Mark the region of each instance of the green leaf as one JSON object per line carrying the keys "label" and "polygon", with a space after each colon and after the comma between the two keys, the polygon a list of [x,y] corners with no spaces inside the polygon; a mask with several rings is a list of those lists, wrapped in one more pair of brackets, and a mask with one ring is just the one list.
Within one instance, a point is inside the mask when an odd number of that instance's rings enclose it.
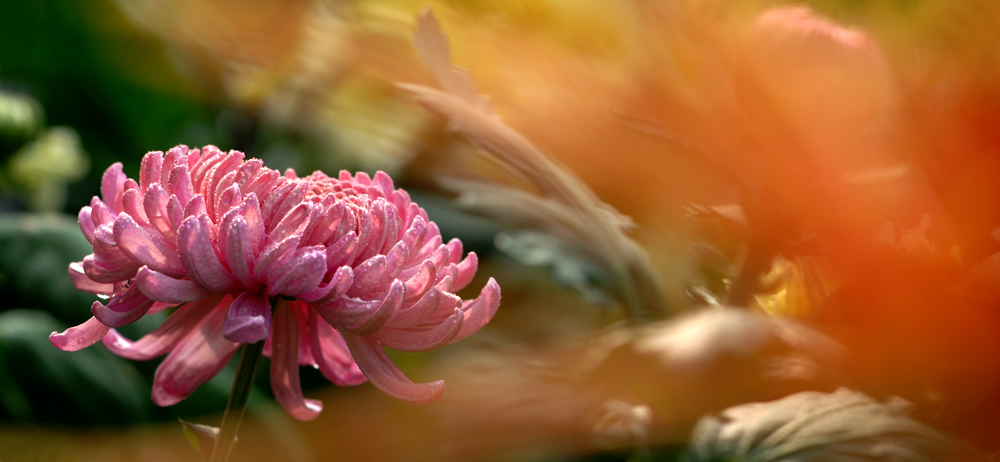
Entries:
{"label": "green leaf", "polygon": [[79,324],[91,316],[89,308],[97,296],[76,289],[70,280],[67,270],[69,264],[92,252],[92,248],[83,236],[75,219],[64,215],[4,214],[0,218],[0,291],[7,295],[0,300],[0,309],[22,306],[27,306],[45,309],[67,324]]}
{"label": "green leaf", "polygon": [[840,389],[833,393],[801,392],[773,402],[745,404],[729,408],[718,415],[707,416],[698,423],[691,438],[690,448],[683,461],[690,462],[736,461],[757,462],[859,462],[875,460],[888,460],[902,462],[933,462],[986,460],[962,443],[909,418],[907,404],[898,399],[883,403],[856,391]]}
{"label": "green leaf", "polygon": [[216,427],[189,422],[182,419],[178,419],[182,426],[182,432],[190,446],[201,455],[203,460],[208,460],[216,443],[220,429]]}
{"label": "green leaf", "polygon": [[104,424],[141,422],[148,419],[149,385],[129,362],[114,356],[104,348],[95,347],[73,352],[62,352],[49,343],[48,334],[66,328],[45,311],[11,310],[0,315],[0,412],[19,422],[99,423]]}

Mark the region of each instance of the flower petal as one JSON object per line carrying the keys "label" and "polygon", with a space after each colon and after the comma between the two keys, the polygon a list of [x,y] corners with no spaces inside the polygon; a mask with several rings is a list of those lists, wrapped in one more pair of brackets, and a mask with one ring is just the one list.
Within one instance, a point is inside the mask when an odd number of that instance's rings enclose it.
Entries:
{"label": "flower petal", "polygon": [[110,327],[119,327],[130,324],[145,315],[148,310],[152,306],[154,301],[146,296],[134,285],[123,292],[112,297],[108,304],[104,305],[96,301],[92,305],[91,310],[94,317],[104,324]]}
{"label": "flower petal", "polygon": [[354,281],[353,286],[348,292],[349,295],[358,297],[370,294],[381,282],[386,269],[386,255],[375,255],[354,267]]}
{"label": "flower petal", "polygon": [[166,184],[166,191],[172,195],[176,196],[181,204],[185,206],[194,198],[195,192],[192,183],[188,165],[183,162],[176,162],[170,170],[169,174],[169,178]]}
{"label": "flower petal", "polygon": [[82,263],[84,273],[92,280],[99,283],[112,283],[127,279],[133,276],[137,270],[142,265],[129,259],[118,251],[106,251],[98,253],[101,249],[102,244],[95,244],[95,253],[85,256]]}
{"label": "flower petal", "polygon": [[94,281],[87,276],[84,271],[82,262],[74,262],[69,265],[68,271],[71,281],[76,289],[88,292],[98,294],[110,295],[114,289],[113,284],[109,283],[101,283]]}
{"label": "flower petal", "polygon": [[296,318],[296,314],[287,303],[280,302],[275,310],[275,317],[272,330],[271,351],[271,376],[272,390],[276,399],[283,408],[296,419],[304,421],[311,420],[317,417],[322,410],[322,405],[320,401],[304,399],[300,383],[298,355],[298,324]]}
{"label": "flower petal", "polygon": [[[121,162],[116,162],[109,167],[103,174],[101,184],[101,198],[105,204],[113,207],[127,177],[123,172],[123,166]],[[122,211],[116,208],[115,211]]]}
{"label": "flower petal", "polygon": [[327,245],[327,260],[328,270],[348,265],[354,260],[355,252],[357,250],[358,238],[354,231],[350,231],[333,244]]}
{"label": "flower petal", "polygon": [[197,301],[211,294],[190,279],[177,279],[151,269],[147,267],[141,267],[137,273],[135,282],[141,292],[148,297],[156,301],[174,304]]}
{"label": "flower petal", "polygon": [[478,331],[490,321],[496,313],[500,303],[501,297],[500,287],[493,278],[489,278],[488,282],[481,291],[480,295],[474,300],[464,302],[462,309],[464,313],[465,319],[461,329],[452,341],[457,341],[470,335]]}
{"label": "flower petal", "polygon": [[[126,189],[123,194],[123,214],[129,215],[145,226],[149,224],[148,219],[143,206],[143,200],[142,193],[137,189]],[[128,180],[125,185],[128,186],[130,182],[134,184],[134,180]]]}
{"label": "flower petal", "polygon": [[244,292],[235,298],[230,306],[222,328],[222,333],[225,338],[231,341],[241,343],[254,343],[266,339],[270,330],[271,320],[271,305],[268,298],[259,293]]}
{"label": "flower petal", "polygon": [[297,235],[293,235],[282,241],[268,244],[258,258],[254,270],[254,280],[263,283],[265,283],[280,276],[280,269],[294,263],[292,260],[301,238]]}
{"label": "flower petal", "polygon": [[150,225],[165,235],[172,235],[173,228],[170,222],[167,206],[168,206],[169,197],[159,183],[154,183],[145,190],[145,194],[143,198],[143,206]]}
{"label": "flower petal", "polygon": [[248,224],[242,216],[233,217],[231,225],[226,229],[220,230],[220,234],[223,232],[228,233],[225,250],[230,269],[233,275],[246,288],[256,287],[252,276],[256,261],[250,234],[251,232]]}
{"label": "flower petal", "polygon": [[326,259],[325,250],[320,246],[299,248],[292,257],[288,264],[276,271],[278,277],[267,282],[266,293],[270,298],[280,294],[296,298],[300,293],[312,291],[318,288],[326,273]]}
{"label": "flower petal", "polygon": [[358,367],[351,354],[341,334],[328,323],[320,317],[315,310],[309,309],[309,324],[312,330],[311,341],[312,354],[316,365],[324,376],[333,383],[339,386],[352,386],[364,383],[367,379]]}
{"label": "flower petal", "polygon": [[124,358],[134,360],[148,360],[161,356],[169,351],[205,318],[206,314],[212,312],[223,298],[222,294],[214,296],[195,302],[184,304],[153,331],[136,341],[132,341],[120,334],[117,330],[111,329],[103,339],[104,345],[113,353]]}
{"label": "flower petal", "polygon": [[360,369],[376,388],[393,397],[414,404],[428,404],[440,398],[445,390],[445,383],[441,381],[419,384],[414,383],[409,379],[393,364],[375,338],[358,336],[344,333],[343,337]]}
{"label": "flower petal", "polygon": [[129,214],[122,214],[115,220],[114,231],[115,241],[123,253],[130,258],[152,269],[175,278],[185,277],[185,271],[173,243],[158,232],[149,230],[140,226]]}
{"label": "flower petal", "polygon": [[436,269],[432,262],[428,261],[424,261],[419,267],[419,271],[414,274],[406,280],[405,285],[406,285],[407,299],[412,299],[421,296],[434,285],[436,276]]}
{"label": "flower petal", "polygon": [[368,335],[376,331],[392,319],[401,306],[405,293],[405,288],[401,282],[396,280],[390,287],[385,297],[381,300],[366,300],[347,297],[343,297],[330,303],[312,303],[311,306],[328,322],[336,327],[346,329],[358,335]]}
{"label": "flower petal", "polygon": [[69,328],[61,333],[57,332],[52,332],[49,337],[50,343],[60,350],[69,352],[76,351],[94,344],[101,340],[109,331],[109,327],[103,324],[94,317],[77,326]]}
{"label": "flower petal", "polygon": [[240,345],[229,341],[221,335],[222,324],[227,310],[216,307],[179,341],[155,371],[153,383],[152,399],[158,406],[167,406],[175,404],[186,398],[196,389],[218,373],[229,361]]}
{"label": "flower petal", "polygon": [[311,220],[310,207],[310,203],[301,203],[286,214],[268,234],[268,243],[275,242],[280,242],[293,235],[298,235],[302,237],[303,232],[306,228]]}
{"label": "flower petal", "polygon": [[240,288],[240,284],[222,264],[216,254],[211,238],[209,217],[205,214],[201,214],[196,217],[186,218],[178,230],[178,249],[183,266],[187,275],[203,287],[213,292],[222,293],[230,292]]}
{"label": "flower petal", "polygon": [[94,234],[96,227],[92,214],[92,208],[89,206],[84,206],[78,214],[78,221],[82,233],[89,243],[93,245],[95,239]]}
{"label": "flower petal", "polygon": [[456,264],[457,272],[452,289],[456,291],[463,289],[471,282],[477,271],[478,267],[478,258],[475,252],[469,252],[464,260]]}
{"label": "flower petal", "polygon": [[330,280],[325,285],[321,285],[314,290],[300,294],[297,298],[306,302],[329,303],[343,296],[353,283],[353,270],[348,266],[342,266],[336,270]]}
{"label": "flower petal", "polygon": [[399,329],[389,328],[383,329],[375,335],[383,345],[402,351],[415,352],[427,351],[438,348],[447,344],[457,335],[463,324],[463,313],[460,309],[456,308],[451,316],[447,317],[443,322],[427,329]]}
{"label": "flower petal", "polygon": [[423,323],[435,313],[448,313],[452,310],[462,307],[462,299],[448,292],[444,292],[437,288],[431,288],[424,296],[411,305],[400,310],[392,320],[386,325],[395,328],[406,328],[415,327]]}
{"label": "flower petal", "polygon": [[150,151],[142,158],[140,169],[140,180],[139,185],[143,191],[147,190],[151,184],[160,182],[163,162],[163,151]]}

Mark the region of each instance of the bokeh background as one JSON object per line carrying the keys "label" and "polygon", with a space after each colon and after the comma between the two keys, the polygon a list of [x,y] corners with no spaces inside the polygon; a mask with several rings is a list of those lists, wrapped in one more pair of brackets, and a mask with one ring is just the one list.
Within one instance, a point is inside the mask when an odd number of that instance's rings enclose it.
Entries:
{"label": "bokeh background", "polygon": [[[295,422],[272,401],[266,373],[259,376],[233,460],[674,460],[700,415],[740,403],[781,397],[793,390],[853,387],[881,400],[897,395],[911,402],[913,418],[990,454],[1000,453],[1000,149],[1000,5],[990,0],[819,0],[804,2],[694,0],[14,0],[0,3],[0,460],[192,460],[197,456],[177,419],[217,426],[234,373],[235,363],[176,407],[158,408],[148,398],[155,363],[123,361],[98,346],[67,354],[50,347],[47,335],[88,319],[92,295],[73,289],[65,268],[92,251],[76,225],[76,214],[97,193],[103,169],[117,161],[134,177],[143,154],[181,144],[241,150],[278,170],[387,172],[421,204],[447,237],[458,237],[482,260],[474,288],[493,275],[504,289],[500,313],[482,332],[456,345],[425,354],[392,354],[414,380],[444,379],[450,388],[441,402],[421,408],[395,402],[367,385],[337,389],[314,371],[302,371],[306,397],[324,400],[326,410],[315,422]],[[503,121],[589,186],[599,198],[636,223],[631,235],[648,254],[668,317],[704,305],[732,304],[808,326],[842,345],[850,359],[810,378],[757,386],[757,369],[720,366],[679,387],[642,362],[594,369],[593,345],[628,321],[611,274],[585,250],[524,224],[463,210],[449,178],[518,182],[395,84],[437,85],[412,45],[419,12],[431,7],[451,41],[453,62],[466,69]],[[602,445],[593,428],[593,370],[612,372],[618,382],[650,388],[673,417],[652,427],[655,455],[640,443]],[[149,315],[124,332],[133,339],[157,325]],[[743,334],[722,332],[713,340],[723,344]],[[750,358],[759,351],[736,344]]]}

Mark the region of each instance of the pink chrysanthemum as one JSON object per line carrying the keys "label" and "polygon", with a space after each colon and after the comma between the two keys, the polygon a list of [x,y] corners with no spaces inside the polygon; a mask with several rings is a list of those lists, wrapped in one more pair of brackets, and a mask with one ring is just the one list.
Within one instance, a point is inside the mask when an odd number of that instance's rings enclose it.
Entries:
{"label": "pink chrysanthemum", "polygon": [[[396,190],[386,173],[351,175],[343,170],[337,179],[318,172],[300,179],[289,169],[283,176],[236,151],[225,153],[213,146],[192,150],[182,145],[166,152],[150,152],[142,160],[139,183],[125,176],[120,163],[113,164],[103,175],[101,194],[79,213],[80,227],[95,251],[69,267],[70,276],[78,289],[111,297],[106,304],[94,302],[92,319],[49,338],[61,350],[74,351],[101,341],[116,355],[141,361],[168,354],[156,371],[152,393],[153,402],[164,407],[181,401],[220,370],[241,344],[266,340],[264,355],[271,356],[271,382],[277,400],[294,418],[311,420],[323,409],[320,402],[304,399],[299,382],[298,365],[314,366],[337,385],[356,385],[368,379],[388,395],[413,403],[430,403],[444,392],[444,382],[413,384],[387,357],[381,346],[407,351],[427,351],[458,340],[478,331],[494,316],[500,302],[500,288],[491,277],[476,299],[464,301],[453,293],[468,285],[477,270],[477,256],[471,252],[462,260],[462,244],[456,238],[444,245],[438,228],[404,190]],[[113,329],[133,322],[144,315],[180,305],[156,330],[134,342]]]}

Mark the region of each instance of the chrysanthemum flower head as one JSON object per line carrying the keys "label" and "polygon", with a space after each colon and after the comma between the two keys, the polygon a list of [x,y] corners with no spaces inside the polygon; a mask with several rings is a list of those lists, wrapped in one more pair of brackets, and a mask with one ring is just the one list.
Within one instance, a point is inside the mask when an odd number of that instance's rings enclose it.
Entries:
{"label": "chrysanthemum flower head", "polygon": [[[266,340],[264,355],[271,356],[271,382],[277,400],[294,417],[305,420],[318,416],[322,403],[302,398],[298,365],[314,366],[337,385],[355,385],[368,380],[387,394],[412,403],[429,403],[444,393],[443,381],[414,384],[387,358],[383,346],[405,351],[426,351],[459,340],[481,329],[499,307],[500,289],[492,277],[474,300],[463,300],[454,293],[469,284],[477,270],[477,257],[472,251],[463,259],[462,243],[455,238],[445,244],[436,225],[385,173],[352,175],[343,170],[336,179],[319,172],[300,179],[290,169],[282,175],[237,151],[223,152],[213,146],[192,150],[180,145],[166,152],[150,152],[143,158],[138,182],[125,176],[118,162],[104,173],[100,195],[79,212],[79,225],[95,251],[68,268],[76,288],[109,297],[106,303],[94,302],[90,321],[49,337],[55,347],[70,352],[102,341],[113,352],[128,359],[145,360],[167,355],[156,371],[151,398],[159,405],[177,404],[226,365],[240,344]],[[114,330],[151,313],[177,306],[162,325],[137,341],[129,340]]]}

